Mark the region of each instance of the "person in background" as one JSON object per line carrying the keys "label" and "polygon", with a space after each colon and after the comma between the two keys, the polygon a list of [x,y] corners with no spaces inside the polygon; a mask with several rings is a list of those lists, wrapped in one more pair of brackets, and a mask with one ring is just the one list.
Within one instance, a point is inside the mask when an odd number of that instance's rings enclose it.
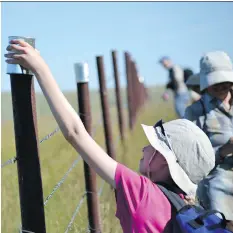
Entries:
{"label": "person in background", "polygon": [[184,118],[185,118],[193,122],[205,132],[209,138],[215,151],[216,161],[216,168],[199,184],[198,193],[199,197],[206,208],[216,209],[224,213],[228,220],[233,220],[233,140],[233,70],[233,66],[229,56],[225,52],[219,51],[213,51],[215,52],[210,52],[203,56],[200,61],[200,90],[203,94],[200,100],[189,106],[186,110]]}
{"label": "person in background", "polygon": [[194,74],[189,77],[188,78],[186,82],[186,84],[188,88],[190,90],[191,100],[192,98],[192,103],[196,102],[197,101],[201,98],[200,83],[200,75],[198,74]]}
{"label": "person in background", "polygon": [[[162,57],[159,61],[166,70],[167,68],[169,75],[169,81],[166,86],[167,89],[171,89],[172,90],[174,94],[174,98],[175,110],[179,118],[181,118],[184,116],[185,110],[190,101],[190,97],[189,92],[184,80],[184,71],[180,66],[173,64],[170,58],[165,56],[166,57]],[[162,96],[164,100],[168,100],[168,93],[164,92],[163,96]]]}
{"label": "person in background", "polygon": [[172,233],[172,206],[157,184],[158,182],[169,185],[178,195],[188,203],[193,203],[195,196],[198,183],[213,169],[215,162],[213,149],[209,139],[201,129],[191,122],[185,119],[177,119],[163,124],[161,120],[153,126],[142,125],[145,134],[149,142],[142,150],[142,158],[139,163],[140,175],[122,164],[112,159],[94,140],[87,132],[81,120],[76,112],[69,103],[58,86],[48,66],[36,50],[26,42],[18,40],[12,40],[7,48],[10,53],[5,54],[6,62],[10,64],[18,64],[30,70],[34,73],[52,112],[63,134],[66,139],[82,157],[91,168],[114,188],[116,189],[116,206],[117,204],[116,216],[120,221],[124,233]]}

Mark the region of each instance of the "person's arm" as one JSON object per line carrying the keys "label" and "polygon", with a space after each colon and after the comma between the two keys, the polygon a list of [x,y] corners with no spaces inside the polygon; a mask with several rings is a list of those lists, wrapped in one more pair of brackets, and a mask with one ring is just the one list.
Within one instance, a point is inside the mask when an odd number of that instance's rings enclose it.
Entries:
{"label": "person's arm", "polygon": [[117,165],[117,162],[107,155],[103,149],[93,140],[86,130],[81,120],[78,115],[69,103],[59,88],[49,68],[39,54],[35,49],[25,42],[17,40],[11,42],[15,44],[7,48],[12,51],[12,48],[18,52],[20,52],[23,54],[8,54],[4,55],[8,58],[6,61],[8,63],[15,64],[19,64],[26,68],[28,68],[34,72],[40,86],[44,94],[52,112],[64,136],[67,140],[76,150],[89,165],[98,174],[110,184],[115,188],[115,173]]}

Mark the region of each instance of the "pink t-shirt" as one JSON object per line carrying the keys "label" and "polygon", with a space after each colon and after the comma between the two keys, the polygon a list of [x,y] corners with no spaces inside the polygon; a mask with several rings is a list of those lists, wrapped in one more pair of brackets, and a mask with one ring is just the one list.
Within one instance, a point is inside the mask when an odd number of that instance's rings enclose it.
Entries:
{"label": "pink t-shirt", "polygon": [[116,171],[115,177],[117,196],[117,206],[116,217],[119,219],[124,233],[171,233],[171,227],[170,223],[168,223],[171,218],[171,206],[169,202],[157,185],[152,182],[147,178],[139,175],[135,172],[129,169],[123,165],[118,163]]}

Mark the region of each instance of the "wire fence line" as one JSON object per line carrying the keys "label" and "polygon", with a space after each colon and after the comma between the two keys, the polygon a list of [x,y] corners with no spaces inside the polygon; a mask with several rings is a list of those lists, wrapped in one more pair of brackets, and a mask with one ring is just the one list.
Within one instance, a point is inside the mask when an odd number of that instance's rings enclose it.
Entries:
{"label": "wire fence line", "polygon": [[[77,159],[73,162],[71,166],[64,175],[58,182],[54,187],[52,191],[47,197],[44,202],[44,206],[46,206],[48,202],[52,197],[58,189],[59,189],[66,179],[68,175],[78,163],[81,158],[80,154]],[[99,125],[100,125],[99,121],[93,131],[93,134],[95,134]]]}
{"label": "wire fence line", "polygon": [[80,155],[79,155],[77,159],[73,162],[71,166],[68,170],[64,175],[60,181],[55,185],[52,191],[47,197],[44,202],[44,206],[46,206],[48,202],[52,197],[55,193],[60,187],[64,182],[66,179],[68,175],[78,163],[81,158]]}
{"label": "wire fence line", "polygon": [[22,229],[22,226],[20,226],[19,229],[19,233],[25,233],[23,232],[28,233],[36,233],[34,232]]}
{"label": "wire fence line", "polygon": [[17,159],[18,158],[14,157],[8,160],[2,164],[1,163],[1,168],[2,168],[8,165],[15,163]]}
{"label": "wire fence line", "polygon": [[[47,140],[48,140],[58,132],[60,131],[60,129],[58,126],[56,129],[41,139],[39,143],[40,144]],[[8,165],[13,164],[17,161],[17,157],[16,156],[12,158],[11,158],[5,162],[1,164],[1,168],[2,168]],[[100,123],[102,122],[102,119],[100,119],[97,124],[97,126],[101,124]],[[93,135],[97,129],[96,130],[96,126],[93,132]],[[87,115],[84,114],[79,114],[85,116]]]}
{"label": "wire fence line", "polygon": [[[56,129],[41,139],[39,143],[40,143],[40,144],[49,139],[54,135],[60,130],[58,126]],[[2,164],[1,163],[1,168],[2,168],[8,165],[15,163],[17,161],[17,157],[16,156],[8,160]]]}
{"label": "wire fence line", "polygon": [[70,231],[76,216],[78,214],[79,210],[81,207],[87,194],[87,192],[85,192],[79,202],[75,210],[69,223],[66,229],[65,233],[69,232]]}
{"label": "wire fence line", "polygon": [[56,133],[61,130],[60,129],[58,126],[55,130],[40,140],[40,144],[49,139]]}

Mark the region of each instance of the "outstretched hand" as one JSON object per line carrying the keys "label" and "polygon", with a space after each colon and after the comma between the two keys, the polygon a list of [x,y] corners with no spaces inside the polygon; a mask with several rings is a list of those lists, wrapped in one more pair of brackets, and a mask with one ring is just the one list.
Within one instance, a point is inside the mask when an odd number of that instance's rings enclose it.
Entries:
{"label": "outstretched hand", "polygon": [[7,58],[6,61],[9,64],[18,64],[22,66],[27,69],[31,70],[34,74],[44,69],[48,67],[47,66],[45,62],[40,55],[38,50],[34,49],[31,45],[24,41],[20,40],[12,40],[6,50],[10,52],[4,55]]}
{"label": "outstretched hand", "polygon": [[165,91],[162,95],[162,99],[165,101],[168,101],[169,99],[169,94],[166,92]]}

